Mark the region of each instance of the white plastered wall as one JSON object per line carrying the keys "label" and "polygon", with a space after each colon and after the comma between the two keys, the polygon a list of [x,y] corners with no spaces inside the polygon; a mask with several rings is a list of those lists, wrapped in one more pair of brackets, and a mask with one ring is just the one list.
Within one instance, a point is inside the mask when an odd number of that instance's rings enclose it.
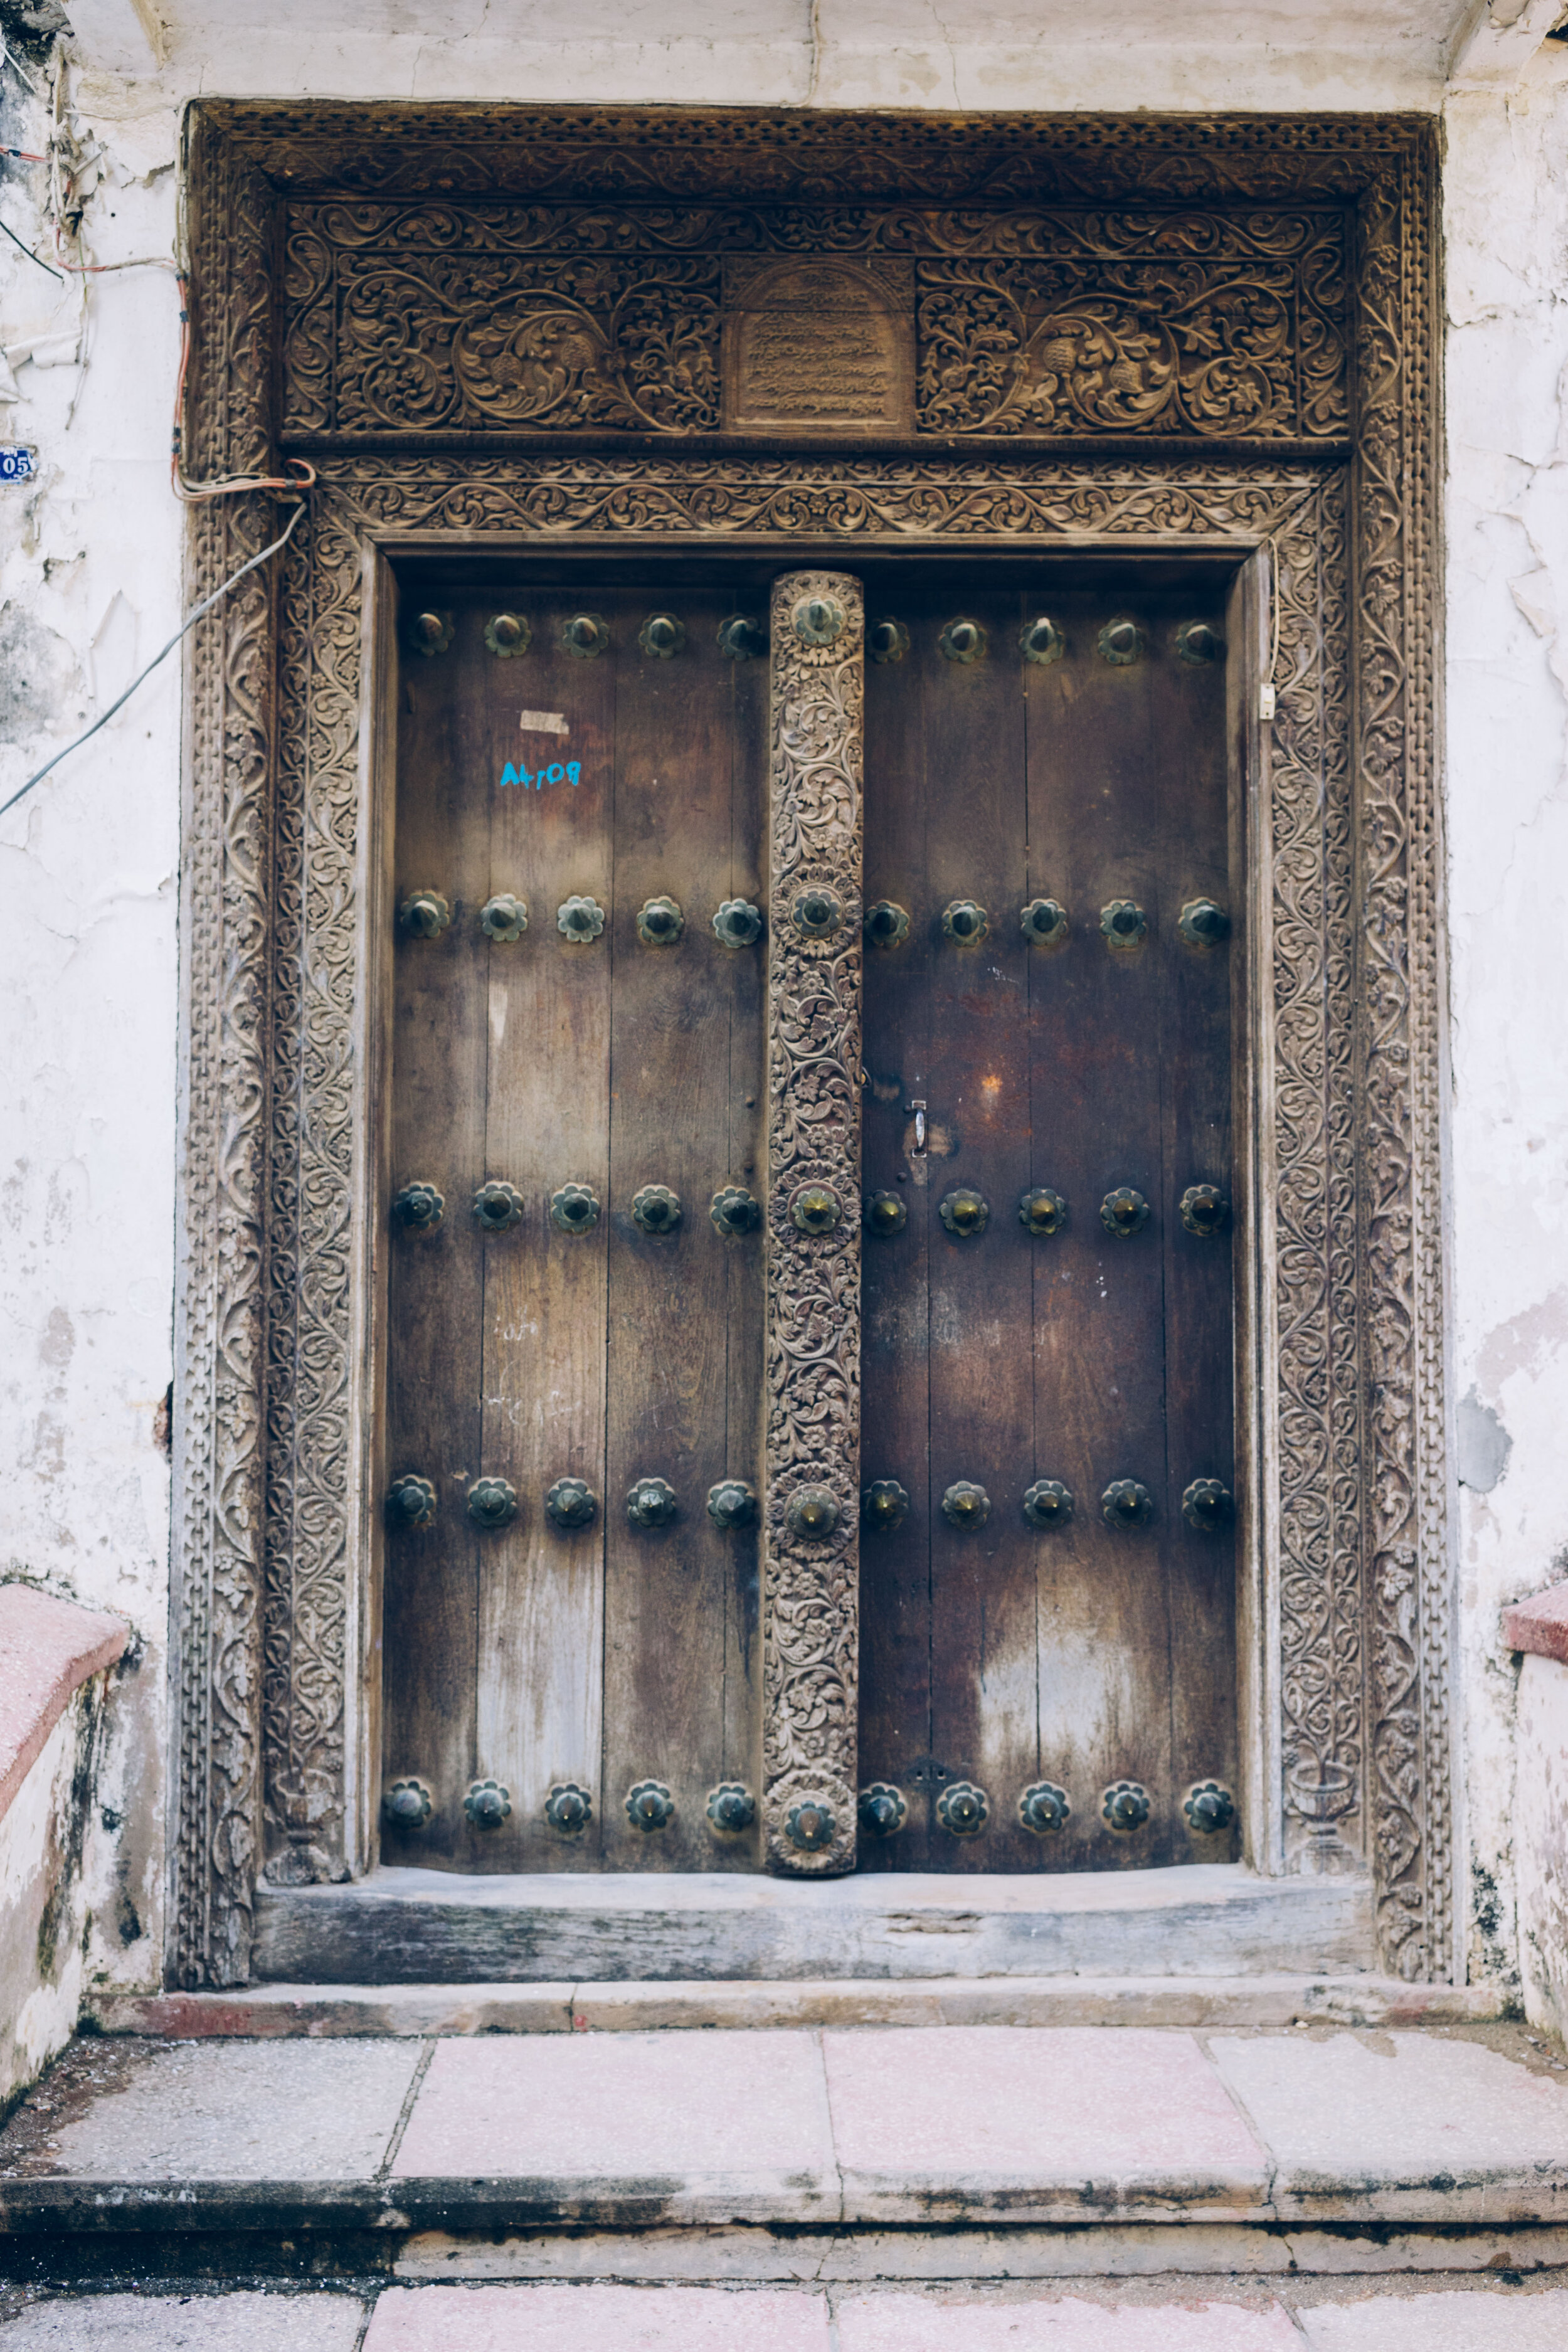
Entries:
{"label": "white plastered wall", "polygon": [[[1105,41],[1081,9],[966,10],[957,49],[926,0],[771,0],[742,23],[728,8],[685,14],[680,39],[660,40],[666,12],[578,8],[569,46],[553,8],[454,0],[433,37],[427,13],[400,0],[211,0],[177,10],[132,0],[77,0],[73,102],[104,154],[87,223],[96,260],[173,251],[179,110],[199,93],[1086,110],[1421,108],[1445,113],[1448,348],[1447,834],[1452,862],[1454,1391],[1459,1410],[1462,1649],[1458,1671],[1473,1972],[1515,1978],[1513,1663],[1497,1645],[1498,1607],[1568,1570],[1568,1482],[1560,1475],[1568,1391],[1568,1027],[1558,1016],[1568,844],[1568,50],[1536,45],[1545,0],[1500,0],[1497,41],[1487,25],[1445,89],[1475,6],[1218,8],[1192,39],[1162,0],[1131,0]],[[146,1985],[159,1969],[162,1808],[169,1481],[157,1416],[170,1374],[174,1265],[179,677],[172,661],[99,737],[0,824],[0,1457],[8,1466],[0,1574],[23,1573],[129,1619],[145,1645],[142,1672],[117,1695],[108,1770],[139,1793],[98,1866],[120,1894],[96,1926],[89,1979]],[[112,697],[178,624],[181,520],[165,478],[177,333],[173,282],[153,269],[59,286],[7,246],[0,255],[0,437],[37,446],[37,480],[0,490],[0,798]],[[41,174],[5,165],[0,217],[46,257]],[[43,111],[5,68],[5,142],[40,146]]]}

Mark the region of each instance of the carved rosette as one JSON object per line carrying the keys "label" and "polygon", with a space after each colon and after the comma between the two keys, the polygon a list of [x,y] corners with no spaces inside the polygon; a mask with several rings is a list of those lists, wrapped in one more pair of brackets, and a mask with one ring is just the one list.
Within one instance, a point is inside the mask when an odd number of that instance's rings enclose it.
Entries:
{"label": "carved rosette", "polygon": [[[863,602],[858,582],[845,574],[805,572],[777,580],[772,598],[768,1170],[763,1602],[764,1705],[763,1815],[768,1866],[787,1874],[836,1874],[854,1867],[857,1784],[860,1110]],[[845,623],[831,645],[805,644],[791,617],[801,600],[837,600]],[[838,1507],[832,1528],[818,1537],[792,1531],[789,1506],[805,1488],[826,1489]],[[810,937],[795,919],[795,904],[807,884],[834,893],[843,911],[837,930]],[[828,1232],[805,1230],[794,1211],[823,1191],[836,1195],[842,1212]],[[831,1816],[831,1832],[821,1845],[800,1843],[801,1813]]]}

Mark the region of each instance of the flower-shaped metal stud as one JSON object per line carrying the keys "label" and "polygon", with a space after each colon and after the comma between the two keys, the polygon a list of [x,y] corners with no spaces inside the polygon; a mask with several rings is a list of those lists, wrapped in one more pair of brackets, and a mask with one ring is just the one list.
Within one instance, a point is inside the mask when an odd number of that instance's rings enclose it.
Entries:
{"label": "flower-shaped metal stud", "polygon": [[1039,666],[1047,666],[1060,659],[1066,648],[1066,641],[1060,630],[1048,617],[1041,616],[1026,623],[1020,634],[1019,649],[1026,662]]}
{"label": "flower-shaped metal stud", "polygon": [[983,658],[987,649],[987,633],[980,625],[966,617],[951,621],[943,629],[939,639],[939,650],[944,659],[966,667]]}
{"label": "flower-shaped metal stud", "polygon": [[948,1487],[942,1499],[942,1513],[950,1525],[962,1531],[972,1531],[984,1525],[990,1515],[991,1506],[989,1496],[984,1486],[967,1480],[959,1480]]}
{"label": "flower-shaped metal stud", "polygon": [[529,910],[526,901],[510,893],[495,895],[486,902],[480,912],[480,926],[487,937],[499,943],[512,943],[521,938],[528,929]]}
{"label": "flower-shaped metal stud", "polygon": [[632,1219],[641,1231],[651,1235],[666,1235],[675,1231],[682,1221],[682,1205],[678,1195],[667,1186],[656,1184],[643,1186],[634,1197],[631,1206]]}
{"label": "flower-shaped metal stud", "polygon": [[399,928],[408,936],[418,939],[436,938],[449,926],[451,916],[449,903],[442,894],[432,888],[416,890],[398,906],[397,918]]}
{"label": "flower-shaped metal stud", "polygon": [[491,1777],[472,1781],[463,1799],[464,1811],[471,1825],[478,1830],[488,1832],[498,1830],[510,1815],[510,1790]]}
{"label": "flower-shaped metal stud", "polygon": [[1099,633],[1098,649],[1102,659],[1112,666],[1128,666],[1140,660],[1146,644],[1143,633],[1131,620],[1121,618],[1107,623]]}
{"label": "flower-shaped metal stud", "polygon": [[645,1833],[651,1833],[664,1828],[674,1817],[676,1807],[671,1792],[666,1785],[651,1780],[636,1783],[628,1792],[625,1801],[626,1814],[633,1827]]}
{"label": "flower-shaped metal stud", "polygon": [[857,1809],[860,1826],[871,1836],[880,1838],[895,1834],[904,1825],[909,1807],[903,1794],[895,1785],[878,1781],[859,1790]]}
{"label": "flower-shaped metal stud", "polygon": [[1129,1478],[1111,1481],[1101,1496],[1102,1517],[1107,1525],[1117,1529],[1126,1530],[1144,1527],[1153,1516],[1153,1501],[1149,1490],[1140,1482]]}
{"label": "flower-shaped metal stud", "polygon": [[1178,930],[1183,940],[1190,947],[1206,949],[1218,945],[1228,938],[1231,927],[1228,913],[1210,898],[1197,898],[1183,905],[1178,919]]}
{"label": "flower-shaped metal stud", "polygon": [[866,939],[870,945],[880,950],[891,950],[902,944],[909,938],[910,920],[908,911],[895,902],[880,900],[867,908],[863,927]]}
{"label": "flower-shaped metal stud", "polygon": [[1075,1506],[1072,1492],[1059,1480],[1046,1478],[1036,1481],[1021,1498],[1023,1514],[1028,1524],[1044,1530],[1058,1528],[1068,1523],[1073,1517]]}
{"label": "flower-shaped metal stud", "polygon": [[1018,1209],[1019,1222],[1033,1238],[1052,1238],[1062,1231],[1068,1221],[1068,1204],[1063,1197],[1049,1188],[1033,1188],[1021,1197]]}
{"label": "flower-shaped metal stud", "polygon": [[709,1515],[720,1528],[728,1531],[751,1524],[756,1517],[757,1499],[753,1489],[744,1481],[726,1480],[714,1485],[708,1492],[706,1507]]}
{"label": "flower-shaped metal stud", "polygon": [[563,901],[557,908],[557,926],[560,932],[571,944],[587,944],[602,936],[605,922],[605,912],[591,896],[573,895]]}
{"label": "flower-shaped metal stud", "polygon": [[684,914],[679,904],[667,895],[648,898],[638,910],[637,927],[638,938],[646,946],[664,947],[675,944],[682,936],[685,926]]}
{"label": "flower-shaped metal stud", "polygon": [[1184,624],[1178,631],[1175,643],[1179,658],[1191,666],[1207,665],[1222,657],[1225,651],[1225,641],[1218,632],[1208,624],[1199,621]]}
{"label": "flower-shaped metal stud", "polygon": [[1107,1787],[1102,1792],[1101,1817],[1111,1830],[1120,1834],[1130,1834],[1143,1825],[1149,1818],[1151,1805],[1147,1791],[1141,1784],[1127,1780],[1121,1780]]}
{"label": "flower-shaped metal stud", "polygon": [[1196,1530],[1206,1533],[1216,1533],[1230,1518],[1233,1509],[1233,1496],[1220,1480],[1205,1477],[1193,1480],[1184,1490],[1182,1499],[1183,1517],[1188,1525]]}
{"label": "flower-shaped metal stud", "polygon": [[839,1509],[837,1499],[829,1489],[822,1486],[806,1486],[799,1489],[792,1496],[785,1508],[785,1521],[789,1531],[800,1540],[823,1541],[831,1536],[838,1524]]}
{"label": "flower-shaped metal stud", "polygon": [[873,663],[879,666],[899,664],[904,659],[909,650],[910,641],[909,630],[897,620],[887,618],[871,625],[867,633],[867,649]]}
{"label": "flower-shaped metal stud", "polygon": [[909,1511],[910,1499],[907,1492],[897,1480],[887,1479],[873,1482],[862,1490],[860,1500],[861,1523],[869,1530],[890,1533],[901,1525]]}
{"label": "flower-shaped metal stud", "polygon": [[825,647],[836,643],[847,625],[846,608],[838,598],[826,593],[797,600],[792,610],[791,625],[796,636],[802,644],[813,648]]}
{"label": "flower-shaped metal stud", "polygon": [[589,1185],[580,1182],[567,1182],[552,1195],[550,1212],[551,1224],[559,1231],[574,1234],[583,1234],[592,1230],[598,1223],[601,1212],[599,1201]]}
{"label": "flower-shaped metal stud", "polygon": [[383,1812],[389,1822],[403,1830],[418,1830],[431,1818],[434,1803],[433,1793],[427,1784],[414,1776],[392,1780],[383,1791]]}
{"label": "flower-shaped metal stud", "polygon": [[793,904],[792,914],[795,927],[804,936],[815,940],[826,940],[837,931],[843,920],[843,904],[836,891],[824,885],[811,885],[798,894]]}
{"label": "flower-shaped metal stud", "polygon": [[975,1238],[984,1233],[988,1223],[989,1208],[984,1197],[973,1188],[960,1187],[946,1194],[939,1204],[939,1215],[943,1225],[949,1233],[961,1239]]}
{"label": "flower-shaped metal stud", "polygon": [[1236,1818],[1236,1808],[1232,1793],[1217,1781],[1208,1780],[1193,1786],[1184,1801],[1184,1812],[1190,1827],[1195,1833],[1210,1836],[1221,1833],[1231,1827]]}
{"label": "flower-shaped metal stud", "polygon": [[531,636],[531,625],[525,618],[510,613],[495,614],[485,626],[484,639],[487,648],[499,658],[508,659],[521,656],[528,651]]}
{"label": "flower-shaped metal stud", "polygon": [[959,945],[973,946],[982,943],[989,934],[987,911],[974,901],[953,900],[942,910],[942,926],[944,937]]}
{"label": "flower-shaped metal stud", "polygon": [[755,622],[743,616],[735,615],[719,624],[717,642],[721,654],[731,660],[745,660],[759,657],[766,651],[766,631]]}
{"label": "flower-shaped metal stud", "polygon": [[742,1782],[721,1783],[709,1793],[706,1808],[707,1815],[714,1829],[723,1834],[734,1835],[742,1833],[752,1827],[755,1819],[755,1799]]}
{"label": "flower-shaped metal stud", "polygon": [[762,1205],[745,1189],[727,1186],[714,1195],[710,1211],[710,1220],[718,1231],[727,1238],[738,1238],[759,1231],[762,1223]]}
{"label": "flower-shaped metal stud", "polygon": [[417,1474],[406,1473],[395,1480],[387,1494],[385,1507],[387,1519],[392,1526],[407,1529],[421,1529],[429,1526],[436,1517],[437,1506],[437,1491],[432,1482]]}
{"label": "flower-shaped metal stud", "polygon": [[1021,909],[1020,927],[1026,940],[1031,946],[1054,947],[1067,940],[1069,926],[1067,910],[1060,903],[1048,896],[1033,898]]}
{"label": "flower-shaped metal stud", "polygon": [[598,1498],[586,1482],[575,1476],[562,1476],[552,1485],[545,1497],[546,1514],[552,1525],[562,1531],[574,1531],[590,1525],[596,1515]]}
{"label": "flower-shaped metal stud", "polygon": [[672,614],[659,614],[648,617],[638,634],[638,645],[645,657],[668,660],[683,650],[686,641],[686,633],[683,624]]}
{"label": "flower-shaped metal stud", "polygon": [[433,1232],[441,1224],[444,1213],[444,1196],[434,1185],[420,1179],[403,1187],[395,1198],[392,1210],[395,1220],[407,1230],[417,1232]]}
{"label": "flower-shaped metal stud", "polygon": [[480,1477],[469,1490],[466,1501],[467,1513],[471,1521],[483,1529],[496,1531],[511,1523],[518,1515],[518,1496],[515,1489],[507,1480],[498,1477]]}
{"label": "flower-shaped metal stud", "polygon": [[788,1202],[790,1221],[799,1232],[814,1237],[822,1237],[831,1233],[840,1223],[842,1205],[837,1193],[830,1186],[820,1182],[809,1182],[797,1188]]}
{"label": "flower-shaped metal stud", "polygon": [[552,1784],[546,1797],[543,1811],[547,1826],[566,1836],[579,1834],[591,1824],[593,1811],[591,1793],[578,1784],[570,1782]]}
{"label": "flower-shaped metal stud", "polygon": [[881,1237],[891,1237],[905,1231],[908,1223],[908,1210],[906,1202],[895,1192],[881,1191],[869,1195],[865,1206],[864,1222],[868,1231]]}
{"label": "flower-shaped metal stud", "polygon": [[525,1211],[522,1196],[510,1183],[502,1180],[489,1180],[474,1193],[470,1211],[476,1223],[486,1232],[499,1234],[510,1230],[521,1221]]}
{"label": "flower-shaped metal stud", "polygon": [[1151,1214],[1149,1203],[1142,1193],[1131,1187],[1120,1186],[1106,1194],[1100,1205],[1100,1221],[1107,1232],[1120,1238],[1129,1238],[1142,1232],[1149,1223]]}
{"label": "flower-shaped metal stud", "polygon": [[1100,910],[1100,928],[1109,945],[1117,951],[1131,950],[1140,945],[1147,934],[1147,919],[1143,909],[1135,901],[1118,899],[1107,903]]}
{"label": "flower-shaped metal stud", "polygon": [[793,1806],[786,1816],[785,1835],[797,1850],[806,1853],[823,1852],[832,1845],[836,1828],[835,1818],[830,1807],[819,1800],[807,1799]]}
{"label": "flower-shaped metal stud", "polygon": [[1071,1809],[1067,1792],[1055,1784],[1041,1782],[1027,1787],[1020,1795],[1018,1810],[1020,1822],[1025,1829],[1037,1835],[1047,1835],[1059,1832],[1069,1816]]}
{"label": "flower-shaped metal stud", "polygon": [[1230,1203],[1223,1190],[1210,1182],[1189,1186],[1182,1194],[1179,1205],[1182,1224],[1187,1232],[1203,1238],[1212,1237],[1224,1230],[1229,1220]]}
{"label": "flower-shaped metal stud", "polygon": [[712,929],[721,944],[730,949],[740,950],[755,944],[762,935],[763,920],[760,908],[742,898],[721,902],[712,919]]}
{"label": "flower-shaped metal stud", "polygon": [[434,657],[446,652],[453,642],[455,625],[452,614],[426,611],[414,615],[405,634],[410,650],[425,657]]}
{"label": "flower-shaped metal stud", "polygon": [[643,1476],[635,1481],[626,1496],[627,1517],[630,1525],[644,1530],[653,1530],[669,1524],[677,1515],[679,1507],[675,1489],[660,1476]]}
{"label": "flower-shaped metal stud", "polygon": [[956,1780],[949,1783],[939,1795],[936,1805],[937,1819],[942,1828],[956,1837],[975,1836],[984,1830],[989,1818],[989,1806],[986,1792],[980,1787],[966,1780]]}
{"label": "flower-shaped metal stud", "polygon": [[560,642],[563,650],[575,658],[595,658],[609,648],[610,639],[609,626],[600,615],[581,614],[569,617],[563,628]]}

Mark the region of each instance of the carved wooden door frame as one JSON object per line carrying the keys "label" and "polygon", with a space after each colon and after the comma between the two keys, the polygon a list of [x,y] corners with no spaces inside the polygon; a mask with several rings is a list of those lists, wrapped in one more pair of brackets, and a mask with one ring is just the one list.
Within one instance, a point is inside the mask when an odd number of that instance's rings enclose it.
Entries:
{"label": "carved wooden door frame", "polygon": [[[1243,1794],[1256,1867],[1371,1867],[1385,1967],[1445,1979],[1457,1966],[1442,1266],[1440,842],[1436,767],[1437,321],[1432,127],[1403,119],[921,118],[210,104],[186,126],[195,339],[186,463],[205,478],[308,456],[321,479],[283,562],[251,578],[195,635],[188,677],[182,936],[184,1013],[173,1633],[175,1787],[169,1973],[177,1983],[244,1981],[257,1874],[288,1885],[348,1876],[374,1849],[373,1306],[379,1242],[373,941],[384,902],[375,786],[393,661],[389,559],[414,548],[727,547],[852,576],[858,550],[1228,552],[1239,566],[1238,762],[1252,793],[1254,1136],[1241,1389],[1255,1518],[1242,1598],[1242,1718],[1259,1727]],[[889,319],[907,289],[912,411],[897,432],[727,432],[721,353],[730,247],[879,255],[876,299]],[[828,1652],[853,1634],[852,1544],[836,1601],[803,1593],[790,1650],[841,1780],[854,1694]],[[194,511],[190,591],[205,593],[276,532],[276,505],[258,497]],[[575,334],[549,416],[520,411],[518,356],[540,289]],[[854,1382],[848,1301],[829,1376]],[[1272,671],[1279,708],[1264,724],[1252,690]]]}

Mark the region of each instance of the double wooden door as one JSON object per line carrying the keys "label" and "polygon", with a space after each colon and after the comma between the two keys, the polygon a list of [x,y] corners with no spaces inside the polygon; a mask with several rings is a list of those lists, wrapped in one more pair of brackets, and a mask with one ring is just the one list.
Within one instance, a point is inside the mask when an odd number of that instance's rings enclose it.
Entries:
{"label": "double wooden door", "polygon": [[[466,1870],[757,1869],[763,1711],[758,1535],[764,1397],[768,570],[737,564],[577,562],[406,581],[400,630],[384,1425],[384,1858]],[[1230,1136],[1232,987],[1240,912],[1226,740],[1223,581],[1185,572],[909,560],[858,566],[866,598],[859,1867],[1018,1871],[1228,1859],[1236,1850]]]}

